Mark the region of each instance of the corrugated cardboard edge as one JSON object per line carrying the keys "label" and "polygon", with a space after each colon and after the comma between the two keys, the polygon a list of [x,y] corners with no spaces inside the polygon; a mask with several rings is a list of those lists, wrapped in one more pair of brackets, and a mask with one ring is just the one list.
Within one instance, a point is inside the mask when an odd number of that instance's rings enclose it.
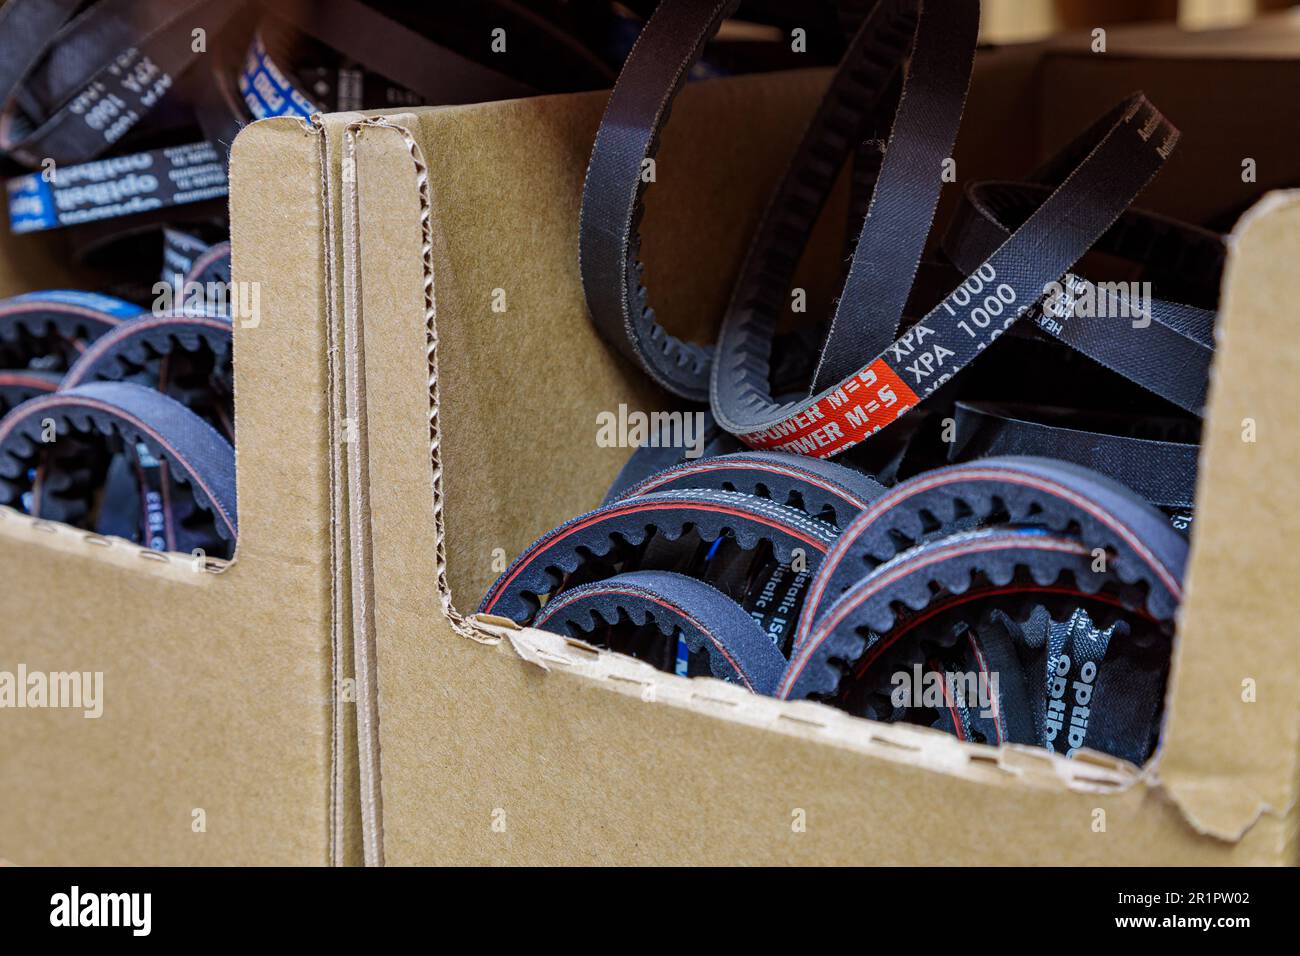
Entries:
{"label": "corrugated cardboard edge", "polygon": [[360,290],[363,279],[358,262],[359,232],[354,158],[358,131],[366,127],[387,129],[400,137],[411,156],[420,203],[421,249],[423,266],[426,343],[428,365],[430,465],[433,471],[433,517],[437,533],[435,572],[442,610],[453,630],[467,637],[478,635],[452,607],[447,579],[439,441],[437,371],[437,339],[434,304],[431,208],[426,167],[417,144],[406,129],[378,115],[347,126],[342,171],[343,190],[344,324],[344,407],[349,429],[346,444],[349,525],[353,590],[352,613],[355,662],[361,810],[365,864],[369,866],[383,866],[381,762],[380,758],[378,683],[375,677],[376,654],[369,492],[365,464],[369,456],[365,386],[364,319],[361,308]]}
{"label": "corrugated cardboard edge", "polygon": [[345,494],[339,463],[340,454],[338,365],[335,316],[337,312],[335,245],[336,221],[331,185],[331,161],[328,140],[318,116],[314,116],[307,125],[317,135],[325,228],[322,235],[322,256],[326,281],[327,333],[327,367],[331,390],[327,427],[330,441],[329,470],[331,490],[331,600],[332,604],[331,641],[334,662],[332,687],[331,722],[330,859],[335,866],[342,863],[345,824],[346,784],[343,771],[346,735],[341,730],[346,717],[343,702],[343,675],[341,665],[344,660],[345,629],[343,622],[350,596],[350,585],[345,562],[341,560],[347,540],[343,537]]}
{"label": "corrugated cardboard edge", "polygon": [[355,865],[361,861],[361,834],[356,716],[347,684],[354,680],[351,626],[352,591],[348,558],[349,541],[343,456],[346,428],[343,418],[343,371],[339,358],[342,321],[340,244],[338,230],[340,143],[343,129],[357,114],[314,115],[309,119],[285,118],[269,121],[298,126],[316,141],[322,222],[320,254],[324,278],[326,361],[330,393],[327,404],[327,431],[329,439],[331,610],[331,703],[328,852],[331,866]]}
{"label": "corrugated cardboard edge", "polygon": [[350,678],[352,668],[348,611],[352,592],[345,558],[348,544],[344,500],[345,489],[341,473],[341,425],[337,411],[341,401],[340,373],[337,367],[338,329],[341,321],[338,297],[339,266],[337,260],[337,195],[331,184],[337,177],[336,130],[347,117],[315,115],[305,120],[290,117],[272,121],[300,126],[316,142],[322,222],[320,254],[325,283],[325,328],[327,347],[326,363],[330,390],[327,425],[330,446],[329,463],[330,496],[331,646],[330,759],[328,805],[328,852],[330,865],[339,866],[359,862],[356,841],[361,830],[358,814],[355,724],[345,700],[345,682]]}
{"label": "corrugated cardboard edge", "polygon": [[87,548],[96,548],[105,562],[125,567],[135,564],[137,560],[144,560],[175,572],[176,580],[192,580],[194,571],[198,570],[211,574],[221,574],[234,565],[235,561],[204,557],[200,568],[192,555],[176,552],[159,552],[122,538],[106,536],[60,523],[34,517],[7,506],[0,506],[0,523],[13,538],[36,542],[65,554],[83,554]]}
{"label": "corrugated cardboard edge", "polygon": [[377,686],[373,674],[375,656],[374,589],[372,576],[369,489],[364,473],[369,452],[364,387],[364,340],[359,305],[360,271],[357,267],[357,220],[353,126],[345,130],[345,146],[341,170],[343,189],[344,333],[344,414],[351,430],[346,439],[347,502],[352,590],[352,620],[359,762],[359,802],[363,831],[363,855],[366,866],[383,865],[383,847],[381,835],[382,803],[379,772]]}
{"label": "corrugated cardboard edge", "polygon": [[357,114],[343,113],[313,116],[307,126],[317,135],[325,228],[321,242],[326,281],[328,372],[331,390],[328,421],[330,441],[331,523],[331,561],[333,580],[332,644],[334,661],[332,714],[331,859],[334,865],[356,864],[363,858],[363,832],[360,819],[358,734],[356,728],[354,650],[352,644],[352,598],[345,451],[349,433],[344,411],[344,377],[340,340],[343,336],[342,265],[340,261],[341,155],[342,130]]}

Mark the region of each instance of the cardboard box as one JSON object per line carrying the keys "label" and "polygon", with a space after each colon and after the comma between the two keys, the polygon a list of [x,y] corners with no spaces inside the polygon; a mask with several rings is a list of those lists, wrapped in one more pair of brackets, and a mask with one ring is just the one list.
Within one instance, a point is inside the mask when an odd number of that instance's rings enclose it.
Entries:
{"label": "cardboard box", "polygon": [[[214,567],[0,509],[0,671],[102,671],[103,716],[88,720],[77,710],[0,709],[0,857],[19,864],[321,864],[360,860],[354,713],[350,705],[349,585],[346,575],[346,530],[335,495],[336,434],[332,292],[326,238],[331,219],[330,158],[324,127],[277,127],[240,141],[233,169],[234,269],[239,281],[260,283],[261,321],[255,328],[235,323],[240,541],[233,561]],[[0,234],[0,295],[87,282],[69,266],[58,238],[13,237]]]}
{"label": "cardboard box", "polygon": [[[1036,748],[974,746],[928,729],[871,723],[815,703],[771,701],[712,680],[685,680],[554,635],[469,615],[498,571],[538,534],[595,504],[628,452],[595,446],[596,413],[619,407],[660,408],[668,402],[597,339],[586,318],[577,268],[577,219],[583,171],[605,98],[599,94],[410,113],[358,121],[347,129],[344,164],[344,307],[347,418],[355,422],[348,474],[367,863],[546,863],[1207,864],[1296,862],[1300,674],[1291,591],[1300,569],[1293,546],[1300,440],[1291,425],[1300,390],[1287,278],[1300,251],[1300,194],[1272,194],[1237,229],[1225,289],[1188,588],[1160,752],[1142,770],[1094,753],[1070,761]],[[697,84],[681,96],[666,135],[645,226],[650,295],[661,314],[706,339],[759,207],[826,79],[814,73]],[[959,176],[1015,175],[1045,150],[1056,53],[1047,45],[984,56],[963,130]],[[1206,150],[1236,150],[1205,135],[1225,118],[1206,112],[1188,118]],[[1148,59],[1154,80],[1187,62]],[[1255,420],[1259,442],[1242,442],[1244,419]],[[833,256],[808,263],[824,281]],[[1163,184],[1176,197],[1197,183]]]}

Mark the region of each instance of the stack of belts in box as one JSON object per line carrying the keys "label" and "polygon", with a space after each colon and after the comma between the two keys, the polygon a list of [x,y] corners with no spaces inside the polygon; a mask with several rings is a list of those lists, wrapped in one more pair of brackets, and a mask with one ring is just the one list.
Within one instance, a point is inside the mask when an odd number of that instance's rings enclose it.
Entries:
{"label": "stack of belts in box", "polygon": [[[606,0],[466,0],[426,5],[370,0],[9,0],[0,7],[0,147],[12,234],[58,233],[60,254],[102,279],[93,290],[59,289],[26,293],[0,302],[0,504],[163,551],[184,551],[225,559],[233,554],[237,532],[232,347],[233,322],[257,323],[258,290],[232,282],[226,205],[229,144],[244,123],[277,115],[307,118],[319,112],[466,103],[610,86],[641,20]],[[783,43],[713,45],[711,73],[782,66]],[[774,29],[784,23],[779,3],[766,13]]]}
{"label": "stack of belts in box", "polygon": [[[777,698],[819,700],[871,719],[929,724],[970,742],[1032,744],[1070,755],[1085,747],[1141,764],[1157,744],[1182,583],[1224,245],[1219,235],[1130,207],[1177,145],[1179,133],[1141,93],[1119,104],[1023,181],[969,183],[940,243],[928,241],[969,83],[979,24],[977,0],[880,0],[839,5],[846,52],[757,228],[713,346],[679,340],[658,324],[639,258],[643,160],[654,155],[674,98],[707,40],[741,4],[736,0],[663,0],[622,67],[593,147],[582,200],[579,260],[589,311],[599,335],[670,394],[710,409],[703,456],[660,447],[637,449],[601,506],[558,527],[527,547],[491,587],[478,610],[635,655],[679,675],[716,677]],[[847,268],[832,316],[785,331],[794,271],[839,172],[852,161]],[[1142,283],[1107,281],[1123,259]]]}

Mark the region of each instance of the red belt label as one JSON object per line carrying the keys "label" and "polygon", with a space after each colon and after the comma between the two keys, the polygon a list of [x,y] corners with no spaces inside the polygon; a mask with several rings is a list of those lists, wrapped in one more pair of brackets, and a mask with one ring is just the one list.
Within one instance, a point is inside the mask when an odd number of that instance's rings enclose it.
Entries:
{"label": "red belt label", "polygon": [[819,458],[828,458],[845,450],[894,421],[919,402],[918,396],[883,358],[877,358],[871,364],[843,383],[834,391],[769,429],[738,436],[750,447],[767,450],[773,449]]}

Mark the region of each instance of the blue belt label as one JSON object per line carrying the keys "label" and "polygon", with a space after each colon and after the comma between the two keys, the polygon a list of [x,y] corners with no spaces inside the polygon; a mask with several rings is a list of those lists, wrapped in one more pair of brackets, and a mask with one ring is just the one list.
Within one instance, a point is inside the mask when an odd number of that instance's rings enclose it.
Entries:
{"label": "blue belt label", "polygon": [[239,90],[252,116],[257,119],[286,115],[294,115],[306,118],[322,111],[295,87],[271,59],[260,35],[256,35],[253,40],[239,78]]}
{"label": "blue belt label", "polygon": [[52,181],[47,181],[44,173],[32,173],[7,181],[11,231],[16,234],[91,222],[223,197],[229,192],[225,170],[215,148],[205,141],[55,168]]}

